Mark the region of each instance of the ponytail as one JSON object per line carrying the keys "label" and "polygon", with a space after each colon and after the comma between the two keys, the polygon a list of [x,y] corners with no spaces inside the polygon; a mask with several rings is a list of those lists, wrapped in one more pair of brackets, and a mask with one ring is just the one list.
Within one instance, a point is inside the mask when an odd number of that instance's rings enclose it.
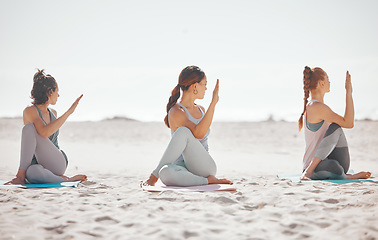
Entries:
{"label": "ponytail", "polygon": [[303,85],[304,93],[304,106],[303,111],[298,121],[299,132],[301,130],[303,126],[303,117],[306,111],[306,107],[308,102],[309,92],[310,86],[310,82],[311,76],[313,72],[308,66],[306,66],[303,72],[304,76],[303,81],[304,87]]}
{"label": "ponytail", "polygon": [[168,113],[172,107],[176,104],[180,96],[180,86],[178,83],[175,88],[172,90],[171,95],[169,99],[168,103],[166,107],[167,114],[165,118],[164,117],[164,121],[168,128],[170,128],[170,126],[168,118]]}

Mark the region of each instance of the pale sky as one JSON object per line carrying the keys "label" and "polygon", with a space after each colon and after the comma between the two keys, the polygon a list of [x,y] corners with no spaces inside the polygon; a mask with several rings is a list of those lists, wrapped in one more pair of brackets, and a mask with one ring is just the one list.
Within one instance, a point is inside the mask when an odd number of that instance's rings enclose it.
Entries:
{"label": "pale sky", "polygon": [[322,67],[330,76],[332,92],[326,97],[326,102],[338,113],[343,114],[345,103],[344,83],[346,70],[351,71],[355,97],[356,116],[361,118],[370,117],[378,119],[378,101],[373,100],[378,84],[376,74],[378,67],[378,1],[158,1],[8,1],[0,0],[0,116],[20,116],[24,107],[30,103],[30,92],[35,68],[43,68],[58,80],[61,96],[58,103],[54,108],[61,112],[65,111],[76,97],[84,92],[84,98],[72,120],[95,120],[116,115],[127,116],[148,121],[161,121],[170,92],[176,84],[179,73],[186,65],[197,65],[206,72],[209,83],[206,99],[198,102],[207,108],[216,78],[221,80],[220,100],[215,117],[216,120],[260,120],[272,113],[277,119],[295,121],[299,116],[303,106],[302,72],[305,65]]}

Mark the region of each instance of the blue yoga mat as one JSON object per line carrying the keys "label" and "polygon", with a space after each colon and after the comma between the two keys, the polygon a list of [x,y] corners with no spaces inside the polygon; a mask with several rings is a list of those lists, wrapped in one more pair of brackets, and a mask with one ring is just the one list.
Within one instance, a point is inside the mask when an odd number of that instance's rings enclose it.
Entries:
{"label": "blue yoga mat", "polygon": [[[301,174],[278,174],[277,177],[281,179],[287,179],[293,182],[302,183],[309,183],[313,182],[322,181],[340,184],[344,183],[363,182],[378,182],[378,180],[372,179],[352,179],[334,180],[329,179],[327,180],[318,180],[304,181],[300,180]],[[352,174],[353,172],[353,170],[349,171],[348,170],[348,174]]]}
{"label": "blue yoga mat", "polygon": [[66,187],[77,187],[78,185],[81,181],[70,182],[54,183],[36,184],[32,184],[14,185],[3,185],[8,181],[0,181],[0,187],[11,187],[26,188],[24,189],[31,188],[47,188]]}

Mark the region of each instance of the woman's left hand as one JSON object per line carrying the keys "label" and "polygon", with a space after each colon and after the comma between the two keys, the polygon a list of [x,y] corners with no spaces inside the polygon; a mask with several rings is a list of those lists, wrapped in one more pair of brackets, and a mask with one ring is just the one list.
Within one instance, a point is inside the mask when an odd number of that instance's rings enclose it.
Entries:
{"label": "woman's left hand", "polygon": [[74,112],[79,103],[79,102],[83,96],[83,94],[81,94],[75,101],[67,111],[69,114],[70,115]]}
{"label": "woman's left hand", "polygon": [[152,173],[149,178],[149,179],[146,180],[141,183],[141,188],[143,184],[144,187],[145,186],[155,186],[155,185],[158,180],[157,176],[156,178]]}
{"label": "woman's left hand", "polygon": [[219,94],[218,96],[219,92],[219,80],[218,78],[213,92],[213,96],[212,101],[211,103],[213,104],[217,104],[217,103],[219,100]]}
{"label": "woman's left hand", "polygon": [[3,185],[21,185],[26,184],[25,180],[17,177],[8,182]]}
{"label": "woman's left hand", "polygon": [[350,76],[349,71],[347,71],[346,75],[346,79],[345,86],[347,95],[348,94],[352,94],[352,89],[351,78],[351,74]]}

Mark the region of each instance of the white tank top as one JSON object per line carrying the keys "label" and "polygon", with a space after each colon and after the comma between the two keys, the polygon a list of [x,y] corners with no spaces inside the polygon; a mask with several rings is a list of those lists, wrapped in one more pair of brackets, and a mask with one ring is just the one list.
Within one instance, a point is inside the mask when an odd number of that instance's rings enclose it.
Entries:
{"label": "white tank top", "polygon": [[[325,121],[322,125],[318,130],[314,132],[309,129],[308,128],[306,122],[307,124],[307,113],[305,113],[304,118],[304,126],[305,130],[304,130],[306,146],[303,161],[303,170],[307,168],[313,159],[315,154],[315,152],[324,136],[330,124],[330,123]],[[315,102],[319,102],[320,101],[314,100],[310,100],[308,104]]]}

